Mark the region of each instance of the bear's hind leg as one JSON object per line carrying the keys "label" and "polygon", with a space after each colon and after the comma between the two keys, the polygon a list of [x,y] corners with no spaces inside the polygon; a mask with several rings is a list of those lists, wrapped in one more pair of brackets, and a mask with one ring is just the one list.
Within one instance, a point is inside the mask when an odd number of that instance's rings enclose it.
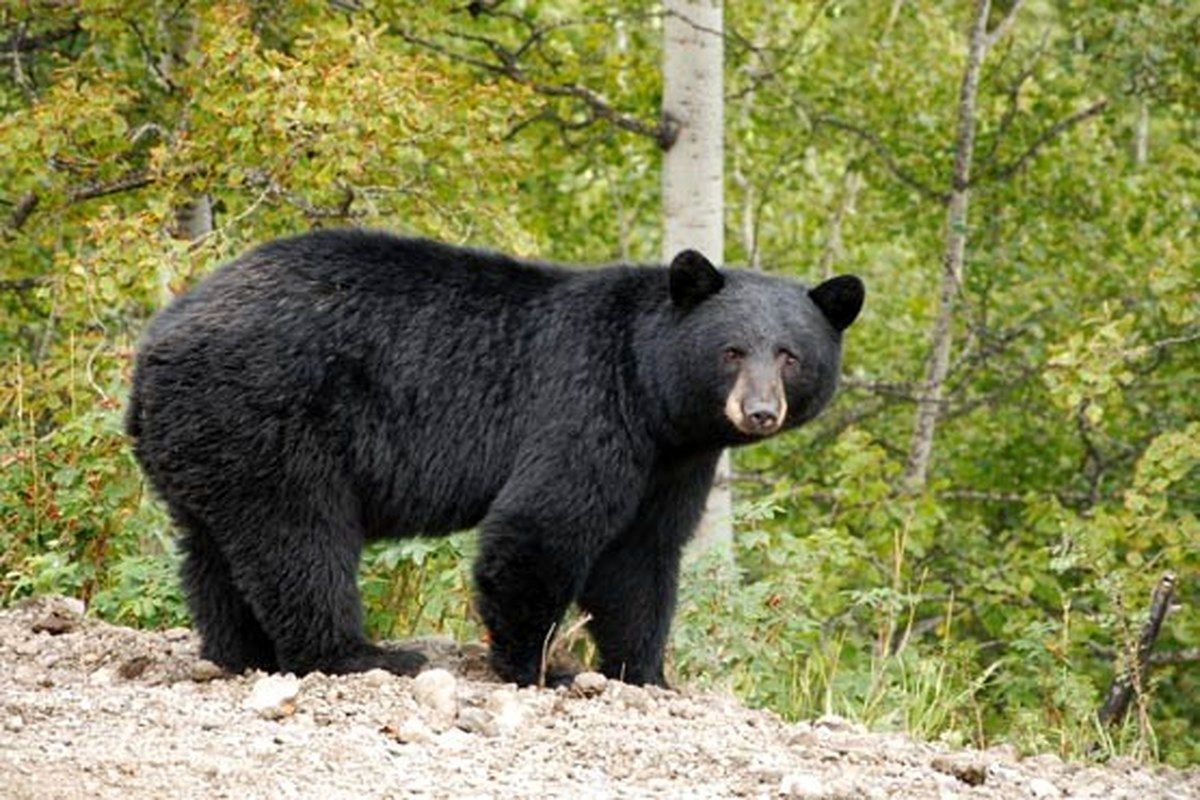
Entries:
{"label": "bear's hind leg", "polygon": [[[413,650],[381,648],[368,642],[363,631],[361,607],[356,578],[361,539],[356,532],[313,516],[309,525],[276,525],[275,530],[263,530],[229,554],[235,567],[234,579],[249,600],[275,648],[279,671],[301,674],[318,671],[333,675],[379,669],[410,676],[421,670],[427,659]],[[294,508],[289,516],[295,519],[298,511]]]}
{"label": "bear's hind leg", "polygon": [[249,669],[259,669],[270,672],[277,668],[274,646],[253,614],[252,610],[234,584],[228,563],[216,545],[202,527],[194,523],[186,525],[182,541],[184,556],[181,575],[194,623],[202,639],[201,656],[235,674]]}

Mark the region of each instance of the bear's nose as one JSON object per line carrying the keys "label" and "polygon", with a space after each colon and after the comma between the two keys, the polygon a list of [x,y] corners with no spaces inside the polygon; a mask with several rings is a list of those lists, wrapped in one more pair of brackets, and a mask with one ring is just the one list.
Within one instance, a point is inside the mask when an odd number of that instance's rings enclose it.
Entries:
{"label": "bear's nose", "polygon": [[745,415],[752,428],[759,432],[765,432],[774,429],[778,423],[778,415],[774,407],[766,404],[755,405],[745,409]]}

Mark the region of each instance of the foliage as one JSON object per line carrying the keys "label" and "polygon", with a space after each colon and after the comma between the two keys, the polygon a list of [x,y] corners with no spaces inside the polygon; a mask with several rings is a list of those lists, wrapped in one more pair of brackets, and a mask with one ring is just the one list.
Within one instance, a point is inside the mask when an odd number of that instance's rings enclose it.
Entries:
{"label": "foliage", "polygon": [[[686,578],[672,666],[680,680],[718,683],[791,717],[830,711],[923,735],[1088,755],[1094,747],[1191,763],[1200,760],[1200,664],[1183,657],[1200,647],[1200,417],[1200,323],[1197,301],[1196,7],[1181,0],[1129,3],[1028,0],[983,64],[968,240],[952,363],[928,486],[913,495],[899,489],[937,301],[944,220],[969,10],[968,3],[768,3],[727,3],[728,259],[814,280],[822,268],[859,272],[870,287],[866,311],[850,334],[843,392],[835,407],[806,430],[738,454],[739,541],[735,568],[695,563]],[[660,12],[632,2],[294,3],[73,0],[0,9],[0,27],[18,58],[0,77],[0,351],[0,597],[59,590],[86,598],[95,614],[142,625],[174,625],[184,619],[167,519],[142,485],[119,427],[134,340],[154,307],[251,243],[323,224],[375,225],[564,260],[654,259],[659,244],[658,145],[615,116],[657,125]],[[361,582],[372,632],[397,636],[436,630],[470,638],[468,538],[375,544],[365,556]],[[1168,569],[1178,576],[1177,603],[1155,648],[1178,661],[1158,664],[1125,727],[1098,731],[1094,713],[1114,671],[1126,665],[1154,583]],[[201,197],[216,213],[211,232],[185,239],[180,216]],[[1053,126],[1103,98],[1106,111],[1060,129]],[[995,2],[992,25],[1013,5]]]}

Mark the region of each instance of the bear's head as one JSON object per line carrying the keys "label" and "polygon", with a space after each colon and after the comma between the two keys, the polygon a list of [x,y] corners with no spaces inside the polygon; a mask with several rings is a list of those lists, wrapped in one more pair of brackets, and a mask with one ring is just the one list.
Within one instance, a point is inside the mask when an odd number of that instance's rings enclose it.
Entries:
{"label": "bear's head", "polygon": [[690,249],[679,254],[669,267],[670,324],[660,337],[657,362],[669,379],[658,384],[674,436],[681,443],[746,444],[797,426],[813,418],[832,399],[840,373],[842,333],[857,317],[864,301],[864,286],[856,276],[845,275],[832,278],[811,289],[789,280],[753,272],[717,269],[701,254]]}

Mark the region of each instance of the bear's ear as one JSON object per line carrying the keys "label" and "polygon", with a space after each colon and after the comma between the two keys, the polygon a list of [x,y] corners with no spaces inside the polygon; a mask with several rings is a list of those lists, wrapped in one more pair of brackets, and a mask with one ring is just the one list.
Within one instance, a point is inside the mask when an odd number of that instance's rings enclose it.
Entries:
{"label": "bear's ear", "polygon": [[725,279],[717,269],[697,250],[684,250],[675,257],[669,266],[669,279],[670,295],[674,304],[685,309],[692,308],[721,289],[724,285]]}
{"label": "bear's ear", "polygon": [[849,327],[857,317],[863,305],[865,292],[864,285],[858,277],[851,275],[842,275],[825,281],[813,289],[809,291],[809,297],[824,314],[837,331],[842,331]]}

